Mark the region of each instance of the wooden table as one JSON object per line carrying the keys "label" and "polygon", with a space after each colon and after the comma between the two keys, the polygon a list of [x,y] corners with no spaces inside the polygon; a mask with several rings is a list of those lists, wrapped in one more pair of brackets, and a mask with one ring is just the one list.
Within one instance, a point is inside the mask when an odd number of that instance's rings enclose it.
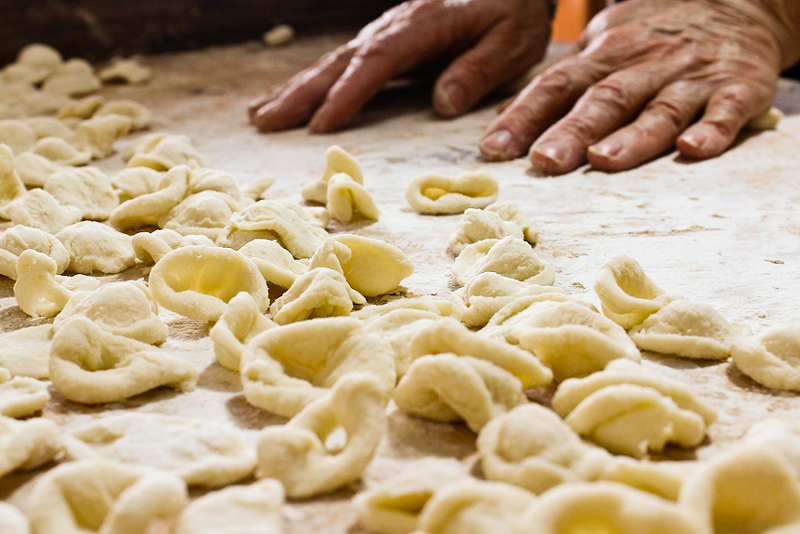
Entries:
{"label": "wooden table", "polygon": [[[110,98],[134,98],[151,108],[156,118],[151,130],[190,135],[210,166],[230,172],[244,184],[266,173],[278,178],[268,197],[301,201],[300,188],[321,174],[325,149],[338,143],[361,161],[367,186],[382,211],[380,222],[331,227],[332,232],[346,231],[383,239],[405,250],[417,268],[404,284],[408,294],[448,296],[454,288],[449,275],[453,259],[446,244],[461,216],[417,216],[403,198],[407,181],[425,171],[436,171],[454,175],[477,169],[488,170],[500,180],[500,200],[515,200],[539,226],[540,240],[535,251],[556,268],[556,285],[597,304],[592,288],[597,269],[614,254],[629,254],[639,261],[649,276],[666,291],[712,305],[730,320],[750,325],[755,333],[770,325],[799,319],[800,310],[800,91],[794,82],[782,82],[778,103],[788,114],[775,131],[745,132],[734,149],[714,160],[690,163],[671,153],[632,171],[610,174],[583,168],[559,178],[530,175],[525,158],[505,163],[486,163],[479,158],[475,143],[496,112],[494,102],[458,120],[441,120],[430,112],[428,88],[407,88],[387,92],[367,107],[354,128],[330,135],[310,135],[303,129],[260,136],[247,124],[246,103],[273,83],[283,80],[341,41],[342,35],[303,40],[284,49],[265,49],[260,43],[144,58],[156,75],[148,86],[109,87],[103,91]],[[164,346],[204,367],[197,390],[187,395],[158,390],[110,406],[86,407],[62,400],[56,392],[42,414],[70,429],[108,414],[126,411],[175,414],[225,421],[254,435],[261,427],[282,421],[245,403],[236,375],[215,363],[206,325],[166,313],[172,334]],[[695,452],[701,459],[730,446],[754,423],[768,416],[800,419],[800,396],[760,388],[728,363],[698,363],[647,356],[645,365],[660,367],[667,375],[692,383],[720,412],[719,421],[710,426],[708,443]],[[372,484],[424,458],[456,459],[470,466],[476,462],[473,434],[463,426],[419,421],[393,411],[380,453],[364,473],[364,484]],[[349,500],[357,487],[320,499],[286,504],[287,532],[360,533]],[[11,282],[0,279],[0,333],[34,323],[15,306]],[[0,481],[0,498],[22,502],[36,473],[11,475]],[[102,163],[110,173],[124,166],[118,155]],[[132,137],[118,142],[121,150]]]}

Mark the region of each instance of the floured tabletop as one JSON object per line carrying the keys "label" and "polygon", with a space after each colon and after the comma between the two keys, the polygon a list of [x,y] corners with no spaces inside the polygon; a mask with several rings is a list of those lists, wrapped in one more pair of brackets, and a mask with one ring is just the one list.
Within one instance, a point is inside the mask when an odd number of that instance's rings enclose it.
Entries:
{"label": "floured tabletop", "polygon": [[[340,36],[301,39],[288,47],[269,49],[258,43],[141,59],[154,73],[148,85],[105,87],[103,96],[134,99],[151,109],[155,120],[149,130],[188,135],[211,167],[231,173],[244,185],[266,174],[278,179],[265,196],[302,202],[301,187],[321,175],[326,148],[338,144],[361,162],[365,184],[381,211],[380,221],[330,226],[331,233],[350,232],[387,241],[405,251],[416,269],[403,283],[406,296],[449,296],[456,288],[450,274],[454,258],[446,246],[461,216],[422,216],[413,211],[404,197],[407,181],[426,171],[454,175],[481,169],[493,174],[500,184],[499,201],[515,201],[534,221],[540,234],[535,251],[556,269],[556,286],[599,305],[592,286],[599,267],[612,256],[626,254],[638,260],[649,277],[666,291],[712,305],[729,321],[746,324],[756,333],[769,326],[800,319],[800,149],[800,92],[794,82],[782,81],[779,105],[787,114],[776,130],[744,133],[734,149],[711,161],[685,162],[673,152],[632,171],[608,174],[583,168],[559,178],[530,175],[526,159],[490,164],[478,158],[477,141],[496,112],[496,101],[458,120],[442,120],[430,112],[428,88],[400,87],[387,91],[370,104],[353,127],[335,134],[310,135],[303,129],[265,135],[257,133],[247,122],[246,104],[272,84],[282,81],[343,40]],[[119,403],[89,407],[67,401],[54,390],[42,414],[68,430],[113,413],[134,411],[210,419],[239,427],[253,436],[265,426],[285,422],[246,403],[237,374],[216,363],[207,325],[161,310],[171,332],[164,348],[202,366],[198,387],[190,394],[158,389]],[[707,441],[687,456],[707,457],[737,441],[752,424],[769,416],[800,420],[800,396],[773,391],[757,385],[727,362],[696,362],[645,355],[645,364],[664,369],[667,375],[690,384],[719,411],[719,420],[709,427]],[[476,469],[475,434],[463,425],[434,423],[412,418],[392,409],[387,430],[376,457],[364,473],[362,486],[382,480],[422,460],[457,461]],[[322,498],[287,502],[284,513],[288,533],[361,533],[350,499],[361,486],[354,486]],[[0,335],[46,321],[29,319],[16,305],[11,280],[0,279]],[[0,480],[0,498],[22,504],[32,483],[46,468],[31,473],[13,474]],[[117,154],[100,165],[111,173],[124,167],[119,152],[139,134],[117,142]],[[107,279],[133,279],[146,276],[148,268],[141,266]]]}

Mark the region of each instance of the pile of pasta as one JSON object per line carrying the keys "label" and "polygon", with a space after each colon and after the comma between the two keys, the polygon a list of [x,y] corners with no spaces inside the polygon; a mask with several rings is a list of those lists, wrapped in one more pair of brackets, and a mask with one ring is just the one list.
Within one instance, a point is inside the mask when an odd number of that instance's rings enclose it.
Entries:
{"label": "pile of pasta", "polygon": [[[404,295],[402,283],[415,269],[407,254],[391,243],[346,232],[328,232],[331,219],[343,225],[381,217],[356,158],[336,145],[326,152],[324,173],[301,190],[306,204],[268,198],[272,177],[241,187],[229,173],[208,167],[187,136],[145,133],[122,152],[128,166],[111,178],[90,163],[113,154],[115,141],[150,124],[149,111],[135,102],[103,100],[85,68],[58,93],[58,79],[79,70],[49,48],[36,44],[0,73],[2,94],[29,94],[28,116],[0,120],[0,217],[12,223],[0,236],[0,275],[14,280],[14,295],[22,312],[42,321],[0,336],[0,478],[12,472],[42,469],[22,508],[0,502],[0,530],[5,534],[282,532],[285,501],[324,496],[358,482],[384,438],[388,412],[396,409],[412,417],[466,426],[475,436],[480,466],[475,471],[457,461],[425,465],[359,489],[352,501],[362,528],[380,534],[460,532],[787,533],[800,530],[800,424],[768,419],[753,427],[738,445],[707,460],[657,461],[652,458],[669,445],[690,449],[701,445],[718,413],[695,389],[642,364],[642,350],[687,359],[727,360],[765,387],[800,392],[800,326],[779,324],[754,336],[748,327],[727,321],[711,306],[665,292],[628,256],[611,257],[598,271],[594,288],[601,307],[555,287],[555,270],[536,253],[537,226],[513,202],[498,202],[498,183],[489,173],[423,174],[407,184],[407,202],[420,215],[461,214],[461,221],[449,241],[455,290],[450,298]],[[151,413],[112,414],[68,431],[41,414],[53,389],[68,401],[88,405],[114,404],[159,387],[187,393],[196,387],[201,368],[161,347],[170,335],[163,310],[207,325],[217,362],[239,378],[245,401],[288,422],[262,428],[254,441],[235,427],[202,419]],[[107,282],[100,277],[147,265],[143,278]],[[551,398],[533,402],[537,389],[552,392]],[[201,488],[202,496],[189,500],[188,488]],[[42,103],[54,93],[59,105]]]}

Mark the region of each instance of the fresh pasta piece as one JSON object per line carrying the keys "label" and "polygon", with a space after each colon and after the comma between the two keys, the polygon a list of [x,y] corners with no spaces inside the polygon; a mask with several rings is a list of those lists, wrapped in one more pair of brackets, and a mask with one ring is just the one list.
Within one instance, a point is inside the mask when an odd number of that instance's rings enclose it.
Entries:
{"label": "fresh pasta piece", "polygon": [[699,414],[679,407],[672,399],[653,388],[632,384],[616,384],[604,387],[590,394],[573,409],[564,419],[576,432],[601,445],[611,452],[641,458],[651,451],[660,452],[669,441],[684,447],[698,446],[705,437],[706,424]]}
{"label": "fresh pasta piece", "polygon": [[769,450],[789,463],[799,481],[800,479],[800,425],[794,420],[780,419],[776,417],[769,417],[759,421],[747,430],[743,440],[746,444]]}
{"label": "fresh pasta piece", "polygon": [[456,178],[436,173],[425,173],[411,180],[407,186],[406,193],[406,198],[411,207],[416,211],[423,214],[453,214],[462,213],[469,208],[483,208],[493,203],[497,198],[499,188],[496,178],[485,172],[464,173]]}
{"label": "fresh pasta piece", "polygon": [[148,286],[142,281],[118,281],[105,284],[92,292],[78,292],[73,295],[53,322],[56,328],[77,315],[86,317],[113,334],[125,336],[149,344],[160,344],[167,340],[169,328],[158,316],[158,308]]}
{"label": "fresh pasta piece", "polygon": [[465,479],[469,476],[457,462],[439,464],[423,460],[413,467],[376,485],[371,486],[357,494],[352,501],[358,515],[360,524],[370,532],[377,534],[409,534],[418,530],[418,518],[429,499],[440,488],[456,481]]}
{"label": "fresh pasta piece", "polygon": [[641,354],[622,327],[600,314],[591,307],[558,294],[544,294],[521,298],[520,303],[512,302],[495,315],[484,330],[487,335],[503,337],[507,341],[531,352],[552,370],[556,381],[560,382],[568,378],[585,376],[602,369],[612,360],[626,358],[637,362],[641,360]]}
{"label": "fresh pasta piece", "polygon": [[246,344],[257,335],[271,328],[278,327],[275,323],[260,311],[257,304],[251,295],[246,292],[240,292],[228,302],[226,310],[210,330],[209,335],[214,345],[214,352],[217,360],[224,368],[239,372],[242,353]]}
{"label": "fresh pasta piece", "polygon": [[62,165],[34,152],[25,152],[15,155],[14,162],[15,168],[24,185],[28,187],[43,187],[49,179],[51,175],[68,167]]}
{"label": "fresh pasta piece", "polygon": [[20,418],[32,415],[40,411],[51,398],[45,383],[34,378],[17,376],[7,381],[0,380],[0,415],[13,418]]}
{"label": "fresh pasta piece", "polygon": [[701,416],[706,425],[712,424],[717,419],[717,411],[712,405],[699,396],[696,390],[687,384],[673,380],[628,359],[620,359],[610,362],[603,370],[582,378],[567,379],[560,384],[551,401],[553,409],[562,417],[566,417],[590,395],[606,387],[622,384],[631,384],[651,388],[670,398],[682,409],[694,412]]}
{"label": "fresh pasta piece", "polygon": [[151,525],[177,515],[189,502],[185,483],[175,475],[135,466],[130,466],[104,459],[88,459],[63,464],[51,470],[38,479],[29,494],[26,511],[34,533],[41,534],[147,534]]}
{"label": "fresh pasta piece", "polygon": [[541,496],[520,518],[517,532],[533,530],[542,534],[567,534],[579,532],[612,532],[616,534],[669,534],[679,532],[683,534],[701,534],[706,532],[697,522],[695,518],[683,508],[674,503],[648,493],[614,482],[584,482],[560,486]]}
{"label": "fresh pasta piece", "polygon": [[414,267],[405,253],[399,248],[384,241],[351,234],[340,234],[333,237],[336,242],[345,246],[349,251],[350,255],[337,254],[343,274],[352,288],[363,295],[370,297],[391,293],[397,290],[401,281],[413,273]]}
{"label": "fresh pasta piece", "polygon": [[698,461],[657,461],[639,460],[623,456],[615,456],[600,475],[600,480],[622,483],[626,485],[661,497],[673,501],[677,501],[684,483],[693,472],[702,464]]}
{"label": "fresh pasta piece", "polygon": [[155,192],[142,194],[122,203],[110,213],[108,222],[113,227],[121,231],[156,225],[160,217],[167,213],[184,199],[188,191],[188,183],[190,170],[188,166],[180,165],[171,169],[163,175]]}
{"label": "fresh pasta piece", "polygon": [[278,24],[263,34],[262,37],[263,42],[268,46],[273,47],[287,46],[295,39],[295,30],[291,25],[285,24]]}
{"label": "fresh pasta piece", "polygon": [[487,337],[471,331],[455,319],[444,319],[428,323],[416,330],[409,342],[408,350],[412,361],[419,357],[444,353],[450,353],[462,356],[470,356],[490,362],[506,370],[520,380],[523,390],[549,384],[553,377],[552,372],[530,353],[500,340]]}
{"label": "fresh pasta piece", "polygon": [[56,263],[56,274],[62,274],[69,265],[70,259],[69,251],[64,246],[55,236],[43,230],[22,225],[16,225],[0,233],[0,274],[15,280],[17,276],[16,264],[19,256],[23,251],[31,249],[51,257]]}
{"label": "fresh pasta piece", "polygon": [[342,376],[356,372],[366,372],[375,377],[388,393],[395,384],[395,371],[390,348],[382,338],[363,331],[359,320],[344,317],[317,319],[269,329],[254,338],[246,345],[241,357],[241,377],[245,398],[250,404],[284,417],[292,417],[310,403],[323,396]]}
{"label": "fresh pasta piece", "polygon": [[113,100],[102,104],[91,117],[96,117],[110,115],[118,115],[130,119],[130,130],[135,131],[148,128],[152,121],[152,114],[149,109],[137,102],[130,100]]}
{"label": "fresh pasta piece", "polygon": [[256,464],[255,448],[241,431],[225,425],[207,420],[155,414],[126,413],[121,415],[105,417],[70,431],[69,435],[77,440],[67,452],[79,458],[98,456],[122,463],[144,466],[178,475],[190,486],[217,488],[232,484],[253,474]]}
{"label": "fresh pasta piece", "polygon": [[285,497],[285,493],[281,482],[271,479],[264,479],[245,486],[232,486],[203,496],[190,503],[181,513],[174,525],[172,534],[279,534],[283,532],[283,521],[281,510]]}
{"label": "fresh pasta piece", "polygon": [[70,140],[74,134],[74,129],[64,121],[56,117],[48,116],[40,116],[36,117],[30,117],[25,119],[25,123],[34,131],[37,140],[48,137],[59,137],[66,140]]}
{"label": "fresh pasta piece", "polygon": [[123,153],[123,157],[129,167],[137,167],[142,166],[152,168],[159,171],[167,171],[179,165],[187,165],[193,161],[202,167],[205,163],[202,154],[193,146],[189,137],[184,135],[153,133],[144,136],[136,142],[128,146]]}
{"label": "fresh pasta piece", "polygon": [[174,230],[184,235],[204,235],[215,241],[222,233],[225,227],[230,221],[230,217],[241,207],[240,203],[225,193],[208,190],[189,195],[167,213],[160,216],[157,221],[159,227]]}
{"label": "fresh pasta piece", "polygon": [[412,356],[409,350],[409,344],[416,332],[433,322],[443,319],[442,315],[430,310],[396,307],[384,313],[367,318],[363,327],[364,331],[374,334],[387,341],[391,348],[398,378],[403,377],[412,361]]}
{"label": "fresh pasta piece", "polygon": [[90,152],[92,159],[105,159],[113,153],[113,144],[119,139],[125,136],[132,128],[133,120],[129,117],[117,114],[109,114],[107,115],[96,115],[77,124],[71,142],[78,150]]}
{"label": "fresh pasta piece", "polygon": [[148,344],[109,332],[85,317],[77,316],[59,326],[53,337],[49,365],[50,378],[55,389],[67,399],[84,404],[96,404],[120,401],[161,386],[168,386],[183,391],[194,390],[199,373],[195,365]]}
{"label": "fresh pasta piece", "polygon": [[487,239],[465,247],[455,261],[453,267],[454,281],[461,286],[466,285],[471,278],[485,272],[494,272],[515,280],[523,281],[528,283],[549,286],[554,284],[555,274],[553,267],[536,254],[530,244],[521,239],[509,236],[499,240]]}
{"label": "fresh pasta piece", "polygon": [[781,110],[773,106],[772,106],[765,111],[748,120],[744,127],[759,130],[772,130],[776,129],[778,125],[785,115]]}
{"label": "fresh pasta piece", "polygon": [[268,189],[272,187],[277,180],[274,176],[266,175],[254,179],[246,184],[241,185],[240,190],[242,197],[250,200],[257,201],[265,199]]}
{"label": "fresh pasta piece", "polygon": [[477,534],[494,534],[498,532],[513,532],[520,515],[535,502],[535,496],[529,492],[515,486],[504,483],[467,478],[453,482],[437,489],[427,502],[419,517],[419,530],[428,534],[459,534],[465,532]]}
{"label": "fresh pasta piece", "polygon": [[50,355],[50,349],[54,328],[50,323],[41,325],[27,327],[4,334],[0,339],[0,369],[4,369],[14,376],[28,377],[45,380],[49,378],[48,364]]}
{"label": "fresh pasta piece", "polygon": [[41,466],[52,460],[62,451],[63,443],[60,429],[53,421],[42,418],[36,418],[24,421],[19,421],[6,417],[0,417],[0,478],[16,470],[31,470]]}
{"label": "fresh pasta piece", "polygon": [[50,136],[38,140],[33,148],[33,152],[46,158],[56,163],[67,166],[77,166],[84,165],[90,162],[92,155],[90,151],[86,150],[80,150],[68,141],[59,137]]}
{"label": "fresh pasta piece", "polygon": [[513,223],[520,228],[523,234],[522,238],[534,247],[538,239],[538,231],[535,225],[528,215],[521,211],[515,202],[504,201],[506,202],[496,202],[486,207],[484,211],[496,213],[505,221]]}
{"label": "fresh pasta piece", "polygon": [[265,311],[269,305],[268,289],[264,279],[253,262],[234,250],[214,246],[193,245],[178,248],[166,254],[151,270],[149,277],[150,287],[157,303],[167,309],[190,318],[210,322],[216,322],[225,311],[227,303],[242,290],[250,293],[261,311]]}
{"label": "fresh pasta piece", "polygon": [[730,355],[731,345],[742,335],[750,333],[746,326],[735,325],[727,321],[710,305],[683,299],[679,299],[671,302],[630,330],[630,336],[640,349],[665,354],[670,354],[686,358],[717,360],[727,359]]}
{"label": "fresh pasta piece", "polygon": [[583,441],[574,430],[555,413],[539,404],[523,404],[494,419],[484,426],[478,435],[477,446],[483,472],[487,479],[509,483],[526,489],[536,494],[540,494],[562,483],[597,480],[611,460],[611,456],[603,449]]}
{"label": "fresh pasta piece", "polygon": [[314,318],[326,317],[345,316],[349,314],[353,307],[354,302],[360,304],[365,302],[364,297],[350,287],[343,275],[336,271],[325,267],[317,267],[298,277],[289,289],[273,303],[270,309],[274,321],[282,325]]}
{"label": "fresh pasta piece", "polygon": [[298,260],[276,241],[269,239],[253,239],[240,248],[239,252],[254,262],[267,282],[288,289],[298,277],[309,271],[309,260],[302,259]]}
{"label": "fresh pasta piece", "polygon": [[733,362],[739,370],[760,384],[773,389],[788,391],[800,391],[800,324],[794,323],[787,323],[769,327],[754,337],[741,337],[735,340],[731,347],[731,354]]}
{"label": "fresh pasta piece", "polygon": [[[215,192],[222,193],[228,196],[238,203],[242,203],[243,199],[239,185],[236,179],[229,173],[220,170],[199,166],[196,161],[189,164],[190,170],[188,188],[188,194],[191,195],[203,192]],[[246,202],[243,205],[250,203]]]}
{"label": "fresh pasta piece", "polygon": [[[260,432],[257,445],[259,463],[255,473],[258,478],[275,478],[283,483],[287,496],[294,498],[304,498],[328,493],[359,479],[366,466],[373,458],[386,426],[386,408],[389,398],[385,385],[372,374],[360,372],[343,375],[328,394],[309,404],[285,425],[268,427]],[[337,432],[344,432],[343,444],[333,442]]]}
{"label": "fresh pasta piece", "polygon": [[50,193],[56,200],[65,205],[76,206],[82,210],[82,218],[100,221],[106,220],[112,211],[120,203],[107,175],[95,167],[83,167],[65,169],[53,173],[44,185],[44,190]]}
{"label": "fresh pasta piece", "polygon": [[48,256],[32,249],[21,252],[17,264],[17,279],[14,285],[14,294],[21,311],[32,317],[53,317],[59,313],[72,295],[72,291],[62,286],[56,279],[57,262]]}
{"label": "fresh pasta piece", "polygon": [[464,213],[461,220],[448,241],[448,247],[457,257],[466,246],[487,239],[502,239],[511,236],[519,239],[523,239],[523,231],[514,223],[503,219],[498,213],[484,209],[468,208]]}
{"label": "fresh pasta piece", "polygon": [[327,236],[327,232],[319,226],[312,214],[295,203],[270,200],[263,200],[254,203],[233,214],[229,226],[217,241],[220,245],[237,249],[253,239],[263,238],[276,240],[296,258],[310,258],[318,247]]}
{"label": "fresh pasta piece", "polygon": [[164,173],[148,167],[130,167],[120,171],[110,179],[113,187],[117,193],[120,203],[124,202],[143,195],[158,192]]}
{"label": "fresh pasta piece", "polygon": [[707,460],[685,481],[678,502],[688,511],[696,516],[705,532],[714,532],[718,534],[755,534],[800,521],[800,486],[791,465],[771,449],[744,443]]}
{"label": "fresh pasta piece", "polygon": [[357,214],[363,218],[373,220],[378,220],[380,216],[380,211],[377,207],[371,195],[363,185],[357,182],[349,175],[345,173],[339,173],[334,175],[329,179],[327,189],[327,200],[326,207],[334,219],[344,224],[350,223]]}
{"label": "fresh pasta piece", "polygon": [[37,139],[35,132],[25,121],[17,119],[0,120],[0,143],[4,144],[9,147],[14,154],[22,153],[32,149]]}
{"label": "fresh pasta piece", "polygon": [[325,168],[320,179],[315,182],[310,183],[303,187],[302,194],[304,200],[321,204],[326,204],[328,201],[328,182],[332,176],[342,173],[347,175],[351,178],[358,184],[363,184],[363,174],[358,160],[341,147],[337,145],[332,145],[326,150],[325,159],[326,159]]}
{"label": "fresh pasta piece", "polygon": [[137,259],[142,262],[151,264],[156,263],[162,259],[165,255],[173,250],[186,246],[197,245],[212,247],[214,243],[211,239],[204,235],[190,235],[184,236],[173,230],[165,229],[159,229],[152,232],[140,232],[135,234],[132,238],[132,245]]}
{"label": "fresh pasta piece", "polygon": [[49,193],[36,187],[13,201],[2,207],[3,216],[9,219],[16,225],[23,225],[35,228],[54,234],[69,226],[79,222],[82,218],[82,209],[75,206],[69,206],[61,204]]}
{"label": "fresh pasta piece", "polygon": [[659,310],[666,304],[675,298],[668,295],[647,276],[639,263],[634,259],[625,255],[619,255],[608,260],[600,269],[595,279],[594,288],[601,302],[601,308],[603,313],[624,328],[628,330],[641,323],[648,317]]}
{"label": "fresh pasta piece", "polygon": [[460,356],[450,353],[420,357],[412,362],[407,371],[396,387],[393,398],[399,409],[407,414],[436,421],[448,422],[463,421],[473,432],[477,432],[492,419],[527,401],[520,380],[510,372],[490,362],[470,356]]}
{"label": "fresh pasta piece", "polygon": [[138,60],[129,58],[128,59],[116,58],[111,64],[105,67],[98,72],[98,76],[103,82],[110,83],[117,83],[140,84],[149,80],[152,75],[151,70],[147,67],[141,64]]}
{"label": "fresh pasta piece", "polygon": [[7,145],[0,143],[0,217],[5,218],[10,218],[7,213],[8,205],[14,201],[26,195],[26,188],[15,168],[14,151]]}
{"label": "fresh pasta piece", "polygon": [[105,103],[105,99],[102,95],[93,94],[77,99],[73,99],[59,109],[57,113],[57,118],[66,121],[74,121],[77,125],[77,122],[91,118],[94,113]]}
{"label": "fresh pasta piece", "polygon": [[133,249],[131,236],[118,231],[104,224],[94,221],[82,221],[65,227],[55,235],[65,246],[70,253],[71,260],[68,270],[79,274],[93,275],[98,273],[113,274],[121,272],[135,264],[135,253]]}
{"label": "fresh pasta piece", "polygon": [[17,507],[4,502],[0,502],[0,532],[7,534],[30,534],[30,528],[28,519]]}
{"label": "fresh pasta piece", "polygon": [[413,310],[429,312],[441,317],[451,317],[458,320],[461,316],[462,308],[449,299],[430,295],[425,296],[420,296],[400,298],[390,301],[384,304],[374,305],[367,305],[351,314],[353,316],[363,320],[371,320],[394,312],[397,310]]}
{"label": "fresh pasta piece", "polygon": [[98,91],[102,86],[102,82],[96,75],[93,68],[89,62],[80,58],[72,58],[56,66],[51,75],[46,79],[42,85],[42,90],[46,92],[56,93],[71,96],[83,96]]}

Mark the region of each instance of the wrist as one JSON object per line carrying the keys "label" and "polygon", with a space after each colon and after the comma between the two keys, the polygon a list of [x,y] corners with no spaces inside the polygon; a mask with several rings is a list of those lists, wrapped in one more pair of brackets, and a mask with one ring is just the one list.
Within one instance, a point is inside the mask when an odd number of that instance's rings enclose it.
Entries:
{"label": "wrist", "polygon": [[781,54],[781,69],[785,69],[797,63],[800,58],[800,0],[745,0],[744,4],[748,6],[750,11],[755,13],[754,18],[775,36]]}

